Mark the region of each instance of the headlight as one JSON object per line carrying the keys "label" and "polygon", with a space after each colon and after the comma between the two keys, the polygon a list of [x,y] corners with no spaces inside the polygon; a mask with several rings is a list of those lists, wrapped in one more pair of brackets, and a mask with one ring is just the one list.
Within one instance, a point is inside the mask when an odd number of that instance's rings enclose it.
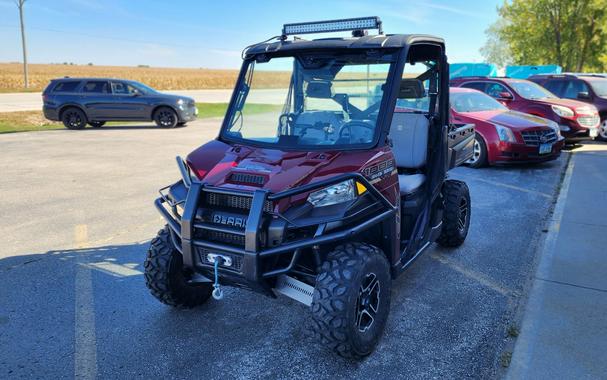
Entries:
{"label": "headlight", "polygon": [[552,105],[551,107],[554,113],[555,112],[558,116],[563,117],[573,117],[575,112],[571,109],[567,107],[555,105]]}
{"label": "headlight", "polygon": [[500,141],[511,142],[516,142],[516,139],[511,129],[498,124],[494,124],[495,127],[500,140]]}
{"label": "headlight", "polygon": [[177,102],[178,107],[183,110],[185,109],[186,105],[186,101],[183,99],[178,99]]}
{"label": "headlight", "polygon": [[557,137],[561,137],[560,127],[559,126],[556,122],[549,120],[548,122],[548,126],[554,130],[557,136]]}
{"label": "headlight", "polygon": [[356,198],[356,193],[353,180],[348,180],[343,182],[327,187],[309,194],[307,201],[315,207],[319,207],[331,205],[346,202]]}

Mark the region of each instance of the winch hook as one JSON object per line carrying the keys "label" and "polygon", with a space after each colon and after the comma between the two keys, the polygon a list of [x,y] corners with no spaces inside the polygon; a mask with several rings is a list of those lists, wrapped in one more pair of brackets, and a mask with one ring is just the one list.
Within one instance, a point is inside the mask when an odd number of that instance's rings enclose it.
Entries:
{"label": "winch hook", "polygon": [[215,300],[219,300],[223,299],[224,295],[220,285],[219,282],[219,273],[218,268],[223,259],[221,256],[216,256],[214,262],[214,274],[215,282],[214,280],[212,295]]}

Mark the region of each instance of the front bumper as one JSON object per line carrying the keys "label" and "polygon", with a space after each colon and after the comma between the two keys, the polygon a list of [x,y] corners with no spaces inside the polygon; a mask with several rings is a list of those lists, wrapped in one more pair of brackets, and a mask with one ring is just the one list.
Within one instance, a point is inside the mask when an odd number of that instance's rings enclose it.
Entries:
{"label": "front bumper", "polygon": [[192,121],[196,119],[198,114],[198,110],[197,108],[194,103],[194,105],[190,105],[182,107],[178,107],[177,112],[178,110],[178,115],[180,122],[187,122]]}
{"label": "front bumper", "polygon": [[593,128],[583,127],[579,125],[577,121],[571,120],[562,119],[562,121],[559,125],[561,130],[561,133],[565,138],[567,142],[575,142],[587,140],[594,140],[598,134],[599,126]]}
{"label": "front bumper", "polygon": [[565,139],[562,137],[553,143],[550,153],[540,154],[539,151],[539,146],[534,146],[518,143],[501,142],[497,144],[496,151],[492,162],[496,164],[521,163],[534,163],[550,161],[557,159],[560,155]]}
{"label": "front bumper", "polygon": [[[264,190],[257,190],[252,193],[223,188],[212,187],[199,182],[192,182],[186,190],[183,197],[172,197],[161,190],[161,197],[155,200],[155,205],[169,225],[174,246],[183,254],[183,264],[198,275],[192,281],[209,281],[213,273],[212,263],[207,260],[208,254],[229,257],[232,265],[228,266],[222,263],[219,267],[219,275],[223,284],[246,288],[272,296],[272,282],[277,276],[292,272],[303,254],[309,254],[316,247],[350,239],[394,214],[396,210],[392,204],[368,182],[366,178],[356,172],[279,193],[272,194]],[[330,219],[320,220],[311,235],[299,240],[289,241],[272,246],[262,243],[269,233],[268,219],[289,219],[279,213],[268,211],[267,202],[274,202],[337,183],[348,179],[355,179],[365,185],[375,206],[372,213],[368,215],[351,227],[342,228],[326,233],[326,225],[335,221]],[[221,194],[242,197],[250,197],[250,207],[244,228],[239,233],[243,236],[244,246],[236,246],[200,238],[202,231],[226,232],[235,233],[234,229],[202,222],[199,216],[204,212],[200,204],[206,193]],[[176,208],[181,208],[181,214]]]}

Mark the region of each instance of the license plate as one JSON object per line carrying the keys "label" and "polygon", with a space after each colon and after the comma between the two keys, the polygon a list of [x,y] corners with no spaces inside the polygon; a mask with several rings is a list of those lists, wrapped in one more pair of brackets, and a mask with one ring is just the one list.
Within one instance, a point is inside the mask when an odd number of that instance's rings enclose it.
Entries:
{"label": "license plate", "polygon": [[598,136],[598,129],[590,129],[589,132],[589,136],[594,138]]}
{"label": "license plate", "polygon": [[551,153],[552,149],[552,144],[550,143],[544,143],[539,146],[539,153],[540,155],[544,154],[548,154]]}

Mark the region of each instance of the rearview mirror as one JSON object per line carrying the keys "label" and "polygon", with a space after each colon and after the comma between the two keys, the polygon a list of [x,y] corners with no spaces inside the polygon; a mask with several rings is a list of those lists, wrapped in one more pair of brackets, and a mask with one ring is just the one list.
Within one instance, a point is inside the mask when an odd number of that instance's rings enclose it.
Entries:
{"label": "rearview mirror", "polygon": [[577,93],[577,98],[580,99],[586,99],[584,100],[590,99],[590,96],[588,92],[585,91]]}

